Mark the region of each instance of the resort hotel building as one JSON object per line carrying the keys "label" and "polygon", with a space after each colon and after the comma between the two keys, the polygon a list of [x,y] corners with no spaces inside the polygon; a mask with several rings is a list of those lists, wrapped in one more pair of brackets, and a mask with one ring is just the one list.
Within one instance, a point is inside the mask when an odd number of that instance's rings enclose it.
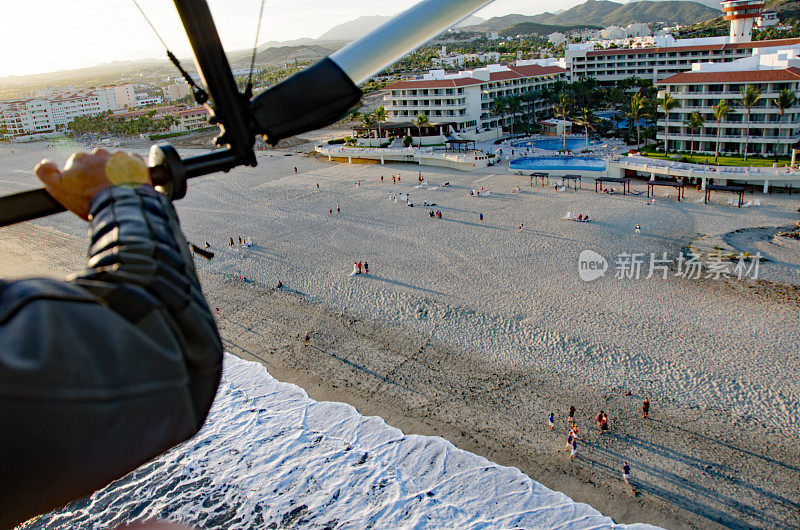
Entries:
{"label": "resort hotel building", "polygon": [[683,71],[691,70],[693,64],[698,62],[724,63],[751,56],[756,50],[784,48],[800,44],[800,38],[752,41],[752,29],[755,20],[761,19],[764,0],[729,0],[721,3],[724,19],[730,22],[729,36],[686,39],[676,39],[670,35],[655,37],[655,45],[650,47],[601,49],[598,42],[581,43],[569,45],[565,53],[566,65],[570,73],[570,81],[574,82],[582,78],[593,78],[602,86],[612,86],[626,78],[635,77],[656,82]]}
{"label": "resort hotel building", "polygon": [[[666,118],[661,113],[658,122],[658,137],[662,144],[666,135],[670,150],[690,151],[693,140],[695,152],[715,153],[718,129],[720,138],[720,153],[744,154],[745,142],[749,154],[774,155],[789,155],[800,137],[800,106],[789,107],[782,115],[774,101],[781,90],[787,89],[800,97],[800,45],[777,51],[755,50],[753,56],[728,63],[695,63],[691,70],[671,76],[657,83],[660,98],[668,93],[682,105],[672,110]],[[761,97],[750,111],[750,124],[748,132],[746,109],[739,104],[741,89],[749,85],[761,91]],[[703,116],[705,125],[694,132],[684,123],[695,110]],[[719,125],[711,109],[724,99],[731,109]]]}
{"label": "resort hotel building", "polygon": [[[419,78],[399,81],[383,88],[383,102],[388,115],[388,130],[414,127],[412,123],[418,115],[425,114],[438,134],[461,133],[479,133],[510,125],[514,117],[510,111],[500,115],[494,114],[492,104],[497,97],[520,96],[566,80],[568,72],[554,59],[519,61],[509,66],[494,64],[485,67],[448,74],[441,70],[433,70]],[[542,113],[550,110],[550,104],[543,99],[531,100],[521,99],[522,108],[515,115]]]}

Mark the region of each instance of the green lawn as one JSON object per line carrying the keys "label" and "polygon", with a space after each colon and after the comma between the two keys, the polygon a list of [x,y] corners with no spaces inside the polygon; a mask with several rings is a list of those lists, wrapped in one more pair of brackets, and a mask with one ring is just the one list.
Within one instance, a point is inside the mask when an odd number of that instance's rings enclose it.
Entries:
{"label": "green lawn", "polygon": [[[654,152],[653,147],[644,147],[641,151],[642,155],[653,158],[704,164],[707,160],[709,164],[714,164],[714,155],[696,154],[691,157],[688,153],[680,152],[671,152],[667,155],[660,153]],[[746,167],[750,166],[757,167],[772,167],[774,159],[770,159],[750,157],[745,161],[743,157],[733,156],[725,156],[719,155],[717,165],[724,166],[741,166]],[[788,158],[778,158],[778,166],[787,166],[792,161]],[[681,156],[681,159],[677,159],[671,158],[676,154]]]}

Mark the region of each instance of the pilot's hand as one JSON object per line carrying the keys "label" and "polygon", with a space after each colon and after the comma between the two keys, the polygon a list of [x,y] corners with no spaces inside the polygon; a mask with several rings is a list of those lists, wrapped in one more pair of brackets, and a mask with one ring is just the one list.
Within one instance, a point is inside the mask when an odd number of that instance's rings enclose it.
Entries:
{"label": "pilot's hand", "polygon": [[45,159],[37,165],[34,171],[51,195],[66,208],[85,220],[89,220],[89,205],[94,196],[105,188],[116,185],[134,185],[151,184],[149,171],[143,159],[139,156],[118,151],[113,154],[103,149],[95,149],[91,154],[76,152],[67,161],[62,172],[55,163]]}

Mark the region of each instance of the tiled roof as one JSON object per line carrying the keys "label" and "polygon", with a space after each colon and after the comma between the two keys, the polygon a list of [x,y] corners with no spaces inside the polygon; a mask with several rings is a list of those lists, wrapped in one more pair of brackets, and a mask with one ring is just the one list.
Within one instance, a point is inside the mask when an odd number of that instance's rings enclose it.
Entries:
{"label": "tiled roof", "polygon": [[603,50],[587,51],[587,57],[592,56],[627,55],[630,54],[647,54],[677,52],[710,51],[715,51],[733,49],[748,49],[766,47],[791,46],[800,44],[800,38],[793,38],[789,39],[781,39],[723,44],[715,44],[691,46],[655,47],[626,49],[622,48]]}
{"label": "tiled roof", "polygon": [[454,79],[426,80],[422,79],[414,80],[407,80],[396,82],[383,88],[383,90],[429,88],[449,88],[481,84],[482,81],[472,78],[456,78]]}
{"label": "tiled roof", "polygon": [[526,65],[528,66],[509,66],[507,70],[490,72],[489,81],[484,81],[472,78],[460,78],[433,80],[407,80],[394,83],[383,88],[383,90],[404,89],[445,88],[474,85],[488,82],[492,82],[541,76],[568,72],[565,69],[555,66]]}
{"label": "tiled roof", "polygon": [[562,73],[567,73],[566,69],[556,66],[525,65],[527,66],[508,66],[511,70],[518,73],[524,77],[530,77]]}
{"label": "tiled roof", "polygon": [[752,70],[709,72],[685,72],[674,75],[657,82],[658,85],[673,84],[695,84],[718,83],[768,82],[783,81],[800,81],[800,68],[794,67],[790,67],[785,69],[761,70]]}

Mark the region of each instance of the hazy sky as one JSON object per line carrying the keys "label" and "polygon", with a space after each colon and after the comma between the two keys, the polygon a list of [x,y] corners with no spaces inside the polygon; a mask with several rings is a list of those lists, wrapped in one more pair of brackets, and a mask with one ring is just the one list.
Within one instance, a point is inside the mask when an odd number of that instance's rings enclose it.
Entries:
{"label": "hazy sky", "polygon": [[[0,33],[0,76],[30,74],[89,66],[111,61],[165,56],[164,51],[131,0],[2,0],[3,29]],[[392,15],[414,4],[418,0],[266,0],[264,17],[259,42],[307,37],[316,38],[335,25],[365,15]],[[208,0],[225,48],[229,50],[251,48],[255,34],[260,0]],[[140,4],[170,48],[179,56],[189,56],[189,47],[171,0],[140,0]],[[583,0],[497,0],[476,14],[484,18],[512,13],[533,14],[572,7]]]}

